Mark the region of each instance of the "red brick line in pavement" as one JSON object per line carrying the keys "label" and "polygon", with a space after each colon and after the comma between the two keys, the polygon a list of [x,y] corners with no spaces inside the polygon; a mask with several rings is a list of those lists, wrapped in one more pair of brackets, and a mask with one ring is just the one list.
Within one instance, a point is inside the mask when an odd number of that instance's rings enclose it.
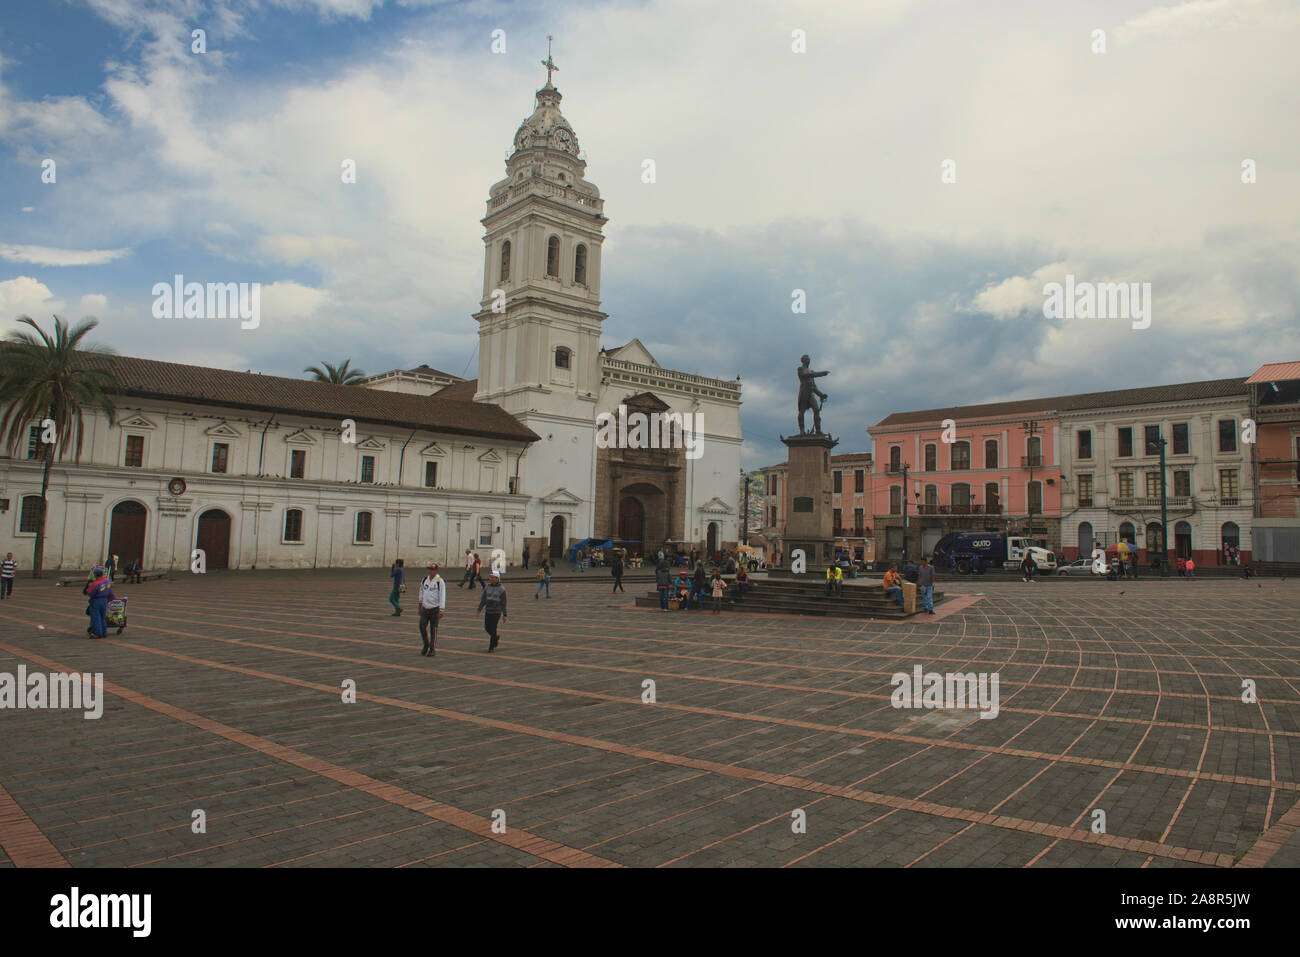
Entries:
{"label": "red brick line in pavement", "polygon": [[[1198,774],[1184,769],[1135,764],[1104,759],[1076,757],[1029,750],[978,744],[857,728],[667,702],[659,699],[655,706],[693,713],[849,735],[874,740],[886,740],[925,745],[940,745],[948,748],[1137,772],[1300,791],[1300,783],[1269,780],[1216,773]],[[429,674],[425,668],[302,649],[293,649],[244,640],[142,626],[136,626],[141,629],[203,640],[372,667]],[[443,678],[608,701],[621,704],[630,704],[630,698],[595,691],[574,689],[452,672],[432,672]],[[116,640],[115,644],[141,651],[188,659],[184,655]],[[1170,727],[1190,727],[1202,730],[1199,726],[1168,723]],[[1083,715],[1082,720],[1096,720],[1097,716]],[[192,659],[195,663],[213,664],[202,659]],[[811,694],[811,690],[799,688],[800,693]],[[350,639],[332,638],[325,640],[346,641]]]}
{"label": "red brick line in pavement", "polygon": [[[293,765],[390,803],[549,861],[567,866],[619,866],[612,862],[516,828],[509,828],[502,834],[492,833],[492,823],[483,818],[301,752],[110,682],[103,681],[103,690],[124,700],[239,744],[257,752]],[[73,669],[45,657],[0,642],[0,649],[38,664],[52,671],[69,671]],[[140,650],[150,650],[124,643],[119,643]]]}
{"label": "red brick line in pavement", "polygon": [[[854,648],[838,650],[833,648],[813,649],[802,648],[794,649],[785,646],[738,644],[716,640],[717,635],[711,635],[711,647],[746,650],[773,651],[788,655],[795,651],[802,655],[825,655],[840,658],[846,655],[855,654],[861,657],[887,657],[892,659],[905,656],[894,652],[862,650],[861,642],[874,640],[868,636],[840,638],[818,636],[818,641],[826,642],[837,641],[854,641]],[[701,660],[712,663],[733,663],[749,667],[778,666],[776,662],[671,654],[663,657],[687,660]],[[798,670],[827,671],[831,672],[849,671],[855,674],[887,676],[893,672],[866,670],[857,671],[845,668],[793,663],[779,663],[780,667]],[[603,638],[599,651],[617,654],[642,656],[646,653],[641,649],[625,651],[610,646],[614,643],[630,643],[630,639],[613,636],[607,639]],[[943,649],[923,642],[922,647],[926,654],[940,662],[957,653],[961,646],[956,644],[948,645]],[[519,643],[547,648],[561,648],[588,651],[596,650],[592,646],[559,644],[548,641],[529,642],[511,635],[511,644]],[[651,634],[635,640],[657,642],[698,647],[698,641],[665,637]],[[540,629],[530,622],[530,630],[541,636],[583,637],[575,634],[572,629],[560,630]],[[1166,672],[1172,674],[1193,674],[1217,677],[1240,678],[1240,672]],[[1066,686],[1055,684],[1044,684],[1040,687],[1072,687],[1076,690],[1110,693],[1113,689],[1095,686]],[[1167,692],[1168,697],[1204,699],[1204,694]],[[1149,695],[1155,692],[1138,689],[1119,689],[1120,694]],[[889,642],[891,649],[896,648],[899,641],[903,639],[898,636],[883,636],[881,640]],[[1112,646],[1106,650],[1113,654],[1136,656],[1141,653],[1134,651],[1116,652]],[[372,628],[366,632],[377,636],[392,634],[388,631]],[[467,635],[454,635],[447,633],[445,637],[469,641],[475,640]],[[169,620],[193,621],[193,617],[182,619],[170,619],[163,617],[154,617],[150,620],[164,621]],[[1140,674],[1153,674],[1156,672],[1127,668],[1117,670],[1130,671]],[[251,630],[271,631],[268,629],[259,629],[238,623],[235,627]],[[293,617],[284,620],[310,620],[288,611]],[[1241,728],[1242,733],[1261,733],[1259,729]],[[1048,639],[1055,641],[1069,641],[1078,645],[1080,638],[1068,639]],[[354,624],[340,625],[327,623],[329,627],[352,628]],[[1185,654],[1170,652],[1167,657],[1186,658]],[[1110,641],[1104,638],[1087,639],[1109,645]],[[1237,700],[1233,695],[1213,700],[1233,701]],[[201,603],[194,603],[195,612],[207,607]],[[1265,675],[1283,681],[1291,680],[1279,675]],[[274,605],[270,610],[283,612],[282,605]],[[326,636],[338,640],[350,640],[343,636]],[[938,636],[920,635],[917,642],[921,639]],[[267,616],[261,616],[255,620],[268,621]],[[1207,655],[1225,660],[1221,654]],[[233,623],[231,619],[225,618],[222,623]],[[323,637],[317,633],[312,633],[309,637]],[[980,636],[962,635],[960,639]],[[273,633],[293,634],[282,630]],[[440,629],[439,638],[444,637],[444,633]],[[1153,656],[1147,653],[1148,660]],[[1023,666],[1016,662],[1017,667]]]}
{"label": "red brick line in pavement", "polygon": [[0,783],[0,845],[9,859],[16,867],[70,867],[69,863],[39,828],[10,795]]}
{"label": "red brick line in pavement", "polygon": [[[1175,859],[1225,866],[1232,862],[1229,855],[1109,835],[901,797],[661,752],[600,739],[554,731],[357,691],[357,699],[475,725],[546,738],[570,744],[733,777],[935,816],[1053,837],[1076,842],[1098,844]],[[275,757],[286,755],[307,763],[299,765],[346,783],[356,779],[356,786],[385,800],[434,816],[437,809],[464,821],[458,826],[482,834],[490,825],[483,819],[302,754],[263,739],[104,682],[106,691],[169,714],[175,712],[197,726],[253,747]],[[230,672],[337,695],[337,687],[117,640],[115,646]],[[550,860],[534,842],[545,842],[561,864],[612,863],[529,834],[522,838],[509,832],[492,836],[504,843],[523,842],[522,850]],[[58,664],[25,651],[22,656],[50,668]],[[231,639],[213,639],[233,644],[261,647]],[[0,648],[14,654],[19,651],[0,642]],[[343,659],[317,653],[299,652],[319,657]],[[396,666],[352,660],[392,668]],[[1081,763],[1103,764],[1089,759]],[[1052,761],[1050,754],[1038,756]],[[693,711],[712,710],[684,708]]]}
{"label": "red brick line in pavement", "polygon": [[[1272,731],[1250,727],[1211,727],[1205,724],[1172,722],[1115,715],[1100,715],[1055,711],[1050,712],[1004,704],[1002,710],[1012,713],[1094,721],[1099,719],[1110,722],[1147,726],[1153,723],[1158,727],[1251,734],[1300,738],[1300,731]],[[656,674],[670,678],[790,691],[803,695],[821,694],[886,703],[891,699],[887,693],[861,692],[731,678],[660,671]],[[390,648],[395,647],[393,643],[352,637],[312,634],[240,624],[226,616],[222,623],[245,631]],[[502,651],[501,658],[532,664],[540,664],[554,667],[601,671],[642,676],[645,668],[625,668],[621,666],[558,661],[551,659],[527,657]],[[1044,684],[1039,687],[1094,691],[1115,695],[1115,689],[1087,688]],[[737,661],[733,663],[751,667],[785,667],[783,663]],[[204,636],[183,632],[137,626],[151,630],[207,639],[216,636]],[[469,637],[439,633],[439,639],[475,641]],[[856,672],[865,677],[884,676],[886,672]],[[446,653],[464,655],[472,653],[445,648]],[[1206,695],[1187,694],[1186,697],[1206,700]],[[185,621],[156,616],[155,621]],[[1240,700],[1232,695],[1220,700],[1235,702]],[[1159,692],[1126,692],[1148,696]],[[731,659],[700,659],[713,663]],[[838,671],[851,671],[851,669],[820,669]]]}
{"label": "red brick line in pavement", "polygon": [[1265,867],[1281,848],[1300,828],[1300,802],[1297,802],[1271,827],[1267,829],[1238,863],[1238,867]]}

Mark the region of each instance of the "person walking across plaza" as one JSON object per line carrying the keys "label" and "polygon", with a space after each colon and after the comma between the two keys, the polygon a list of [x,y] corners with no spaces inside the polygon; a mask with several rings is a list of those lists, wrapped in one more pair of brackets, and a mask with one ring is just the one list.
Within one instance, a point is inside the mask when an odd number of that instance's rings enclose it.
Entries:
{"label": "person walking across plaza", "polygon": [[669,598],[672,581],[672,577],[666,561],[660,558],[657,563],[655,573],[655,579],[661,610],[665,612],[669,610]]}
{"label": "person walking across plaza", "polygon": [[902,579],[899,573],[897,564],[891,564],[890,568],[885,573],[882,584],[885,596],[894,600],[898,607],[903,607],[904,603],[901,585]]}
{"label": "person walking across plaza", "polygon": [[525,571],[529,568],[530,552],[530,548],[528,544],[524,544],[522,551],[522,567]]}
{"label": "person walking across plaza", "polygon": [[467,548],[465,554],[465,572],[461,580],[458,584],[458,588],[462,588],[468,580],[472,589],[473,585],[473,577],[474,555],[471,549]]}
{"label": "person walking across plaza", "polygon": [[421,654],[430,657],[436,656],[436,636],[438,623],[445,613],[446,603],[446,584],[439,574],[439,567],[437,563],[432,563],[427,567],[428,573],[420,584],[419,599],[420,610],[419,619],[419,628],[423,646]]}
{"label": "person walking across plaza", "polygon": [[107,638],[107,609],[108,601],[117,597],[112,590],[112,582],[104,566],[96,566],[92,572],[92,576],[83,591],[89,600],[87,611],[92,623],[86,631],[91,638]]}
{"label": "person walking across plaza", "polygon": [[710,582],[713,614],[720,614],[722,600],[726,589],[726,584],[719,570],[715,568]]}
{"label": "person walking across plaza", "polygon": [[8,552],[0,566],[0,599],[12,596],[14,579],[17,565],[12,552]]}
{"label": "person walking across plaza", "polygon": [[404,568],[404,560],[399,558],[395,560],[390,569],[390,576],[392,583],[389,600],[394,609],[392,616],[401,616],[400,595],[405,591]]}
{"label": "person walking across plaza", "polygon": [[1032,582],[1036,571],[1036,567],[1030,552],[1026,550],[1021,563],[1022,581],[1027,582]]}
{"label": "person walking across plaza", "polygon": [[623,579],[625,568],[621,555],[616,555],[612,568],[612,573],[614,580],[614,584],[611,593],[620,592],[624,592],[623,583]]}
{"label": "person walking across plaza", "polygon": [[544,587],[547,600],[551,597],[549,591],[549,587],[551,579],[551,564],[549,558],[544,558],[538,570],[538,576],[539,584],[534,596],[536,601],[539,597]]}
{"label": "person walking across plaza", "polygon": [[935,614],[933,607],[933,588],[935,577],[935,569],[928,559],[923,556],[918,573],[918,587],[920,594],[922,609],[928,614]]}
{"label": "person walking across plaza", "polygon": [[1193,559],[1189,556],[1186,562],[1185,570],[1187,578],[1194,578],[1195,563]]}
{"label": "person walking across plaza", "polygon": [[498,623],[507,618],[507,597],[498,572],[492,571],[490,575],[490,583],[484,587],[476,613],[485,612],[484,621],[484,628],[490,639],[488,653],[493,652],[499,643]]}

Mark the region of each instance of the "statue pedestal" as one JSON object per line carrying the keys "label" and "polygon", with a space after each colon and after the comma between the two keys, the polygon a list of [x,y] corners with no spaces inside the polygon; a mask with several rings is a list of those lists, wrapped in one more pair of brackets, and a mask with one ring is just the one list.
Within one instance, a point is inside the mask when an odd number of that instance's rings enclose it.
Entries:
{"label": "statue pedestal", "polygon": [[829,462],[831,451],[839,442],[826,433],[781,437],[788,449],[786,515],[786,527],[783,544],[787,567],[796,548],[804,549],[808,568],[824,569],[834,558],[834,532],[832,498],[832,477]]}

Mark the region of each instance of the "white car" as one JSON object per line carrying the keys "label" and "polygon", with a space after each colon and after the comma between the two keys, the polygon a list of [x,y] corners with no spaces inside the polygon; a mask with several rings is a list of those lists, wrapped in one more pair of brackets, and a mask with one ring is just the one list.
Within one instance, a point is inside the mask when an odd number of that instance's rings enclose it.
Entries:
{"label": "white car", "polygon": [[1093,574],[1092,567],[1093,564],[1091,559],[1081,558],[1070,563],[1059,567],[1056,572],[1057,575],[1070,576],[1085,576]]}

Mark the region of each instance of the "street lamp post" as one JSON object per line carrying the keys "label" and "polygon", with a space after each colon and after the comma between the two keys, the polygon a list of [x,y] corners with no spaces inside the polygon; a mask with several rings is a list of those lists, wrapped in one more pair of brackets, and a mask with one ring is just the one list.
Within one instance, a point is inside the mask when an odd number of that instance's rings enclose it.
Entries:
{"label": "street lamp post", "polygon": [[750,476],[742,470],[742,477],[744,481],[744,522],[742,532],[742,543],[748,546],[748,536],[750,520],[749,502],[750,500]]}
{"label": "street lamp post", "polygon": [[[1029,468],[1029,482],[1027,488],[1027,505],[1028,527],[1025,535],[1032,540],[1033,536],[1033,503],[1031,494],[1034,478],[1035,456],[1028,452],[1029,448],[1027,444],[1026,449]],[[1035,420],[1026,420],[1022,425],[1023,430],[1030,439],[1039,432],[1039,423]]]}
{"label": "street lamp post", "polygon": [[907,481],[909,469],[907,465],[903,464],[900,469],[902,476],[901,494],[903,513],[903,533],[902,564],[906,566],[908,551],[908,496]]}
{"label": "street lamp post", "polygon": [[1161,432],[1156,440],[1159,447],[1160,465],[1161,513],[1161,553],[1159,561],[1162,576],[1168,576],[1167,564],[1168,554],[1167,531],[1167,492],[1166,469],[1166,440]]}

